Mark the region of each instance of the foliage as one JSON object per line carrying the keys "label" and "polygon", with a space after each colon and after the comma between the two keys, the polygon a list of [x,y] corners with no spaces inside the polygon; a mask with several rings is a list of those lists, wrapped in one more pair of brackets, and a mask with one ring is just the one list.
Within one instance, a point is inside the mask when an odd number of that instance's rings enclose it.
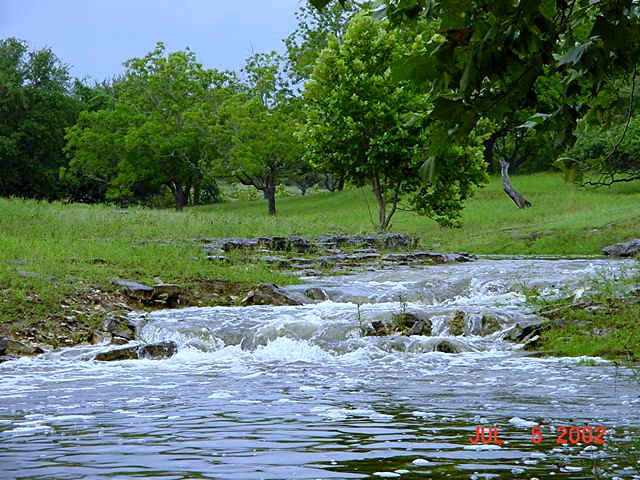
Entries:
{"label": "foliage", "polygon": [[290,76],[296,82],[310,79],[314,65],[322,50],[328,46],[330,37],[340,38],[344,32],[349,20],[355,12],[354,4],[349,3],[344,6],[336,2],[320,10],[316,8],[302,5],[296,13],[298,24],[295,30],[283,40],[287,49],[287,59]]}
{"label": "foliage", "polygon": [[26,43],[13,38],[0,41],[0,195],[54,199],[64,196],[64,187],[58,178],[58,169],[67,163],[63,152],[65,128],[73,124],[81,108],[81,102],[74,94],[74,87],[69,76],[68,67],[62,64],[49,48],[30,52]]}
{"label": "foliage", "polygon": [[269,54],[257,54],[248,59],[245,71],[247,78],[242,91],[226,101],[221,107],[222,119],[216,131],[220,144],[226,146],[222,152],[222,162],[216,172],[219,175],[232,177],[243,184],[252,186],[261,191],[268,202],[268,211],[270,215],[276,215],[276,188],[285,175],[301,162],[300,146],[294,135],[298,121],[299,110],[298,103],[291,98],[287,83],[282,72],[282,57],[273,52]]}
{"label": "foliage", "polygon": [[143,198],[156,193],[163,187],[168,188],[174,197],[176,209],[180,210],[190,201],[194,191],[202,198],[202,191],[215,200],[217,191],[211,177],[205,176],[218,152],[208,138],[209,128],[224,98],[229,96],[234,87],[234,78],[228,74],[204,69],[189,50],[166,54],[164,44],[158,43],[153,51],[144,57],[131,59],[125,63],[127,70],[122,78],[114,82],[115,100],[113,107],[82,114],[77,124],[69,130],[67,150],[71,158],[68,172],[74,175],[88,177],[108,185],[107,196],[113,199]]}
{"label": "foliage", "polygon": [[[411,29],[426,36],[423,48],[408,58],[394,64],[394,71],[399,78],[408,79],[431,93],[433,105],[430,115],[431,123],[440,127],[432,133],[458,144],[464,144],[469,133],[484,119],[488,119],[499,129],[516,114],[528,113],[529,118],[520,126],[535,129],[544,124],[557,145],[570,146],[575,139],[573,132],[579,119],[591,116],[598,117],[616,102],[619,76],[636,75],[636,63],[640,53],[640,10],[635,0],[606,0],[595,2],[586,0],[560,1],[547,0],[539,2],[498,0],[472,0],[456,2],[434,2],[430,0],[384,0],[383,7],[373,12],[375,18],[389,18],[399,30]],[[550,81],[561,87],[551,101],[545,94]],[[325,8],[330,0],[310,0],[316,8]]]}
{"label": "foliage", "polygon": [[567,179],[588,185],[610,185],[614,183],[635,181],[640,179],[640,116],[636,115],[628,118],[615,117],[610,124],[600,125],[595,125],[585,121],[581,122],[577,131],[577,141],[555,164],[565,172]]}
{"label": "foliage", "polygon": [[478,144],[456,150],[451,156],[449,162],[431,162],[434,167],[427,182],[421,180],[420,169],[427,158],[450,148],[425,128],[426,116],[412,113],[427,111],[431,106],[428,95],[413,92],[406,82],[394,81],[388,66],[397,62],[410,51],[399,33],[386,28],[386,24],[362,15],[353,19],[340,42],[333,37],[316,64],[311,81],[306,85],[307,121],[302,135],[305,141],[305,155],[317,166],[344,177],[358,186],[368,184],[372,186],[378,205],[378,229],[387,229],[402,197],[414,193],[411,203],[416,211],[431,216],[443,224],[455,224],[461,208],[461,202],[472,192],[472,187],[484,181],[484,164]]}

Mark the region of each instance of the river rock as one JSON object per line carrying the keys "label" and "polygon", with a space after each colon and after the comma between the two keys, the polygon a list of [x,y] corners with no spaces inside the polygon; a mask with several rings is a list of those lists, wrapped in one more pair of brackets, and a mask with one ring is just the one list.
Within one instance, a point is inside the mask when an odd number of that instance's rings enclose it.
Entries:
{"label": "river rock", "polygon": [[432,325],[430,320],[419,320],[409,329],[408,335],[413,335],[432,336]]}
{"label": "river rock", "polygon": [[28,345],[8,338],[0,337],[0,356],[5,356],[9,359],[16,358],[22,356],[31,356],[40,354],[45,352],[40,347]]}
{"label": "river rock", "polygon": [[111,314],[104,321],[102,327],[103,336],[97,335],[98,340],[105,340],[113,342],[111,343],[122,344],[127,343],[135,338],[136,328],[135,322],[125,315]]}
{"label": "river rock", "polygon": [[640,239],[635,239],[628,242],[624,242],[611,245],[606,247],[601,250],[606,255],[616,257],[631,257],[636,256],[640,254]]}
{"label": "river rock", "polygon": [[487,336],[502,330],[502,326],[500,322],[493,316],[483,315],[480,321],[480,330],[479,334],[482,336]]}
{"label": "river rock", "polygon": [[325,301],[329,299],[329,296],[325,290],[321,288],[317,287],[312,287],[304,290],[304,295],[313,300],[321,301]]}
{"label": "river rock", "polygon": [[505,333],[504,339],[510,341],[518,343],[530,343],[538,338],[544,327],[544,324],[540,323],[535,323],[525,324],[517,323]]}
{"label": "river rock", "polygon": [[447,325],[449,334],[453,336],[459,336],[464,335],[465,329],[465,313],[457,309],[452,316],[447,321]]}
{"label": "river rock", "polygon": [[144,359],[158,359],[169,358],[174,355],[177,351],[177,344],[172,341],[165,341],[152,344],[147,344],[142,346],[138,348],[138,354],[139,358]]}
{"label": "river rock", "polygon": [[136,345],[110,350],[96,354],[94,358],[98,361],[116,361],[138,359],[162,359],[172,357],[177,351],[177,344],[172,341],[165,341],[152,344]]}
{"label": "river rock", "polygon": [[305,303],[286,292],[275,284],[271,283],[262,283],[248,293],[241,303],[244,305],[273,305],[277,306],[290,305],[301,305]]}
{"label": "river rock", "polygon": [[445,353],[455,354],[456,353],[461,353],[463,350],[461,346],[457,343],[449,340],[439,340],[436,344],[435,342],[433,349],[438,352]]}

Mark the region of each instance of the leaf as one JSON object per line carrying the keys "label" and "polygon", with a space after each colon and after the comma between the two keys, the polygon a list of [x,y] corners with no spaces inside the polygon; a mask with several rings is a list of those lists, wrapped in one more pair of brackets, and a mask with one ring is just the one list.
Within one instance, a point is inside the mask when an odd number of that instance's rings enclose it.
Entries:
{"label": "leaf", "polygon": [[517,127],[518,128],[534,128],[539,125],[545,122],[549,118],[553,116],[550,114],[536,113],[530,117],[527,121]]}
{"label": "leaf", "polygon": [[437,167],[437,162],[435,157],[431,156],[424,162],[420,168],[419,172],[422,178],[427,181],[431,183],[436,179],[438,174]]}
{"label": "leaf", "polygon": [[371,15],[373,19],[378,20],[383,20],[387,18],[388,14],[388,10],[386,6],[383,6],[371,12]]}
{"label": "leaf", "polygon": [[586,42],[586,43],[578,45],[572,48],[563,56],[558,60],[557,65],[560,66],[564,65],[568,63],[576,64],[581,58],[587,50],[592,44],[592,42]]}
{"label": "leaf", "polygon": [[543,16],[549,20],[553,20],[553,18],[556,14],[556,0],[542,0],[539,5],[538,9]]}

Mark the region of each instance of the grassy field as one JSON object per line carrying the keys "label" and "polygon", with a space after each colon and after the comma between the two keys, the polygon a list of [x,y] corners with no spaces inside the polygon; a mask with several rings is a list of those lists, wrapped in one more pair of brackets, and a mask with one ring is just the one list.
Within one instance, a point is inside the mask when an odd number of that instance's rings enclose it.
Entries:
{"label": "grassy field", "polygon": [[[373,233],[374,201],[369,191],[355,189],[337,193],[320,193],[278,199],[279,216],[267,216],[265,201],[239,201],[188,209],[184,212],[138,208],[121,209],[111,206],[93,206],[6,199],[0,199],[0,335],[7,334],[51,344],[83,341],[109,310],[124,302],[111,278],[118,277],[136,281],[178,283],[190,289],[194,304],[220,302],[220,296],[207,295],[207,282],[214,279],[235,282],[238,290],[262,281],[295,282],[295,277],[271,270],[265,263],[216,264],[205,260],[202,249],[192,240],[200,238],[275,235],[314,235],[330,233]],[[640,226],[640,185],[629,184],[602,190],[586,190],[564,183],[558,174],[539,174],[513,178],[514,184],[535,206],[519,211],[502,192],[498,178],[467,203],[463,228],[456,230],[440,228],[433,221],[401,211],[392,224],[392,231],[419,236],[421,248],[436,250],[510,254],[597,254],[604,245],[640,236]]]}

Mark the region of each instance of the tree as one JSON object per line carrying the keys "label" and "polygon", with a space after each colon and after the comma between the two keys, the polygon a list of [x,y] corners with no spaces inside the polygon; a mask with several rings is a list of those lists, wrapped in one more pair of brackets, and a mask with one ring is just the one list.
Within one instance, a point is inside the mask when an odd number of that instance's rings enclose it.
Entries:
{"label": "tree", "polygon": [[153,51],[144,57],[131,59],[125,63],[127,69],[123,77],[114,83],[115,103],[113,107],[83,114],[76,126],[69,130],[67,149],[71,157],[70,168],[75,174],[100,178],[108,183],[108,197],[113,198],[125,198],[141,194],[147,196],[164,187],[174,196],[176,210],[182,210],[190,201],[194,190],[202,191],[202,183],[218,151],[207,135],[222,102],[233,92],[234,78],[228,74],[203,68],[190,50],[166,54],[163,43],[158,43]]}
{"label": "tree", "polygon": [[0,41],[0,195],[53,199],[61,197],[64,193],[63,186],[58,177],[58,169],[67,163],[63,152],[65,128],[74,123],[81,108],[81,102],[75,97],[67,66],[63,65],[49,48],[30,52],[26,43],[13,38]]}
{"label": "tree", "polygon": [[[384,0],[384,6],[371,14],[376,18],[388,18],[400,29],[414,29],[417,34],[426,33],[424,45],[410,57],[394,64],[395,75],[431,92],[432,99],[429,126],[433,134],[454,144],[465,145],[469,134],[479,123],[489,120],[497,129],[516,112],[530,111],[530,118],[522,126],[536,129],[543,125],[549,131],[553,131],[556,144],[569,147],[575,140],[574,131],[579,120],[611,107],[607,101],[615,95],[616,81],[621,76],[635,78],[640,50],[640,8],[635,0],[545,0],[541,1],[479,0],[433,2],[429,0]],[[541,101],[540,88],[547,79],[557,79],[562,87],[561,94],[552,105]],[[309,0],[317,8],[324,8],[331,0]],[[437,33],[428,32],[428,28],[435,28]],[[447,161],[436,157],[436,162]]]}
{"label": "tree", "polygon": [[349,21],[357,10],[352,1],[342,5],[336,2],[320,10],[308,6],[302,5],[296,13],[298,24],[295,30],[284,40],[287,50],[287,58],[289,73],[295,82],[305,81],[310,78],[314,65],[322,50],[327,47],[330,37],[340,38],[344,32]]}
{"label": "tree", "polygon": [[298,120],[299,104],[292,98],[282,71],[283,58],[273,52],[269,54],[258,54],[249,58],[244,70],[247,76],[244,91],[227,100],[222,109],[225,120],[219,128],[220,135],[226,139],[227,148],[225,149],[219,174],[232,177],[243,184],[252,186],[261,191],[268,202],[268,213],[276,216],[276,189],[279,181],[299,163],[301,158],[300,144],[295,136]]}
{"label": "tree", "polygon": [[626,119],[617,117],[607,126],[595,126],[582,121],[579,125],[576,143],[556,163],[565,173],[568,180],[591,186],[609,186],[615,183],[624,183],[640,180],[640,115],[633,115]]}
{"label": "tree", "polygon": [[432,179],[422,182],[420,171],[426,159],[445,147],[425,130],[427,115],[413,115],[416,111],[425,112],[431,108],[429,96],[413,91],[407,82],[394,80],[389,66],[397,62],[411,51],[400,34],[368,16],[360,15],[352,20],[341,41],[335,38],[331,39],[327,48],[321,54],[305,91],[308,119],[302,134],[305,141],[305,154],[316,165],[345,178],[359,186],[370,184],[378,206],[377,228],[381,230],[387,229],[405,194],[414,194],[410,200],[413,210],[430,216],[443,224],[455,224],[461,208],[461,201],[469,195],[475,185],[485,182],[484,165],[479,145],[475,145],[475,150],[463,148],[451,153],[452,163],[437,165],[448,169],[436,178],[435,170],[424,174]]}

